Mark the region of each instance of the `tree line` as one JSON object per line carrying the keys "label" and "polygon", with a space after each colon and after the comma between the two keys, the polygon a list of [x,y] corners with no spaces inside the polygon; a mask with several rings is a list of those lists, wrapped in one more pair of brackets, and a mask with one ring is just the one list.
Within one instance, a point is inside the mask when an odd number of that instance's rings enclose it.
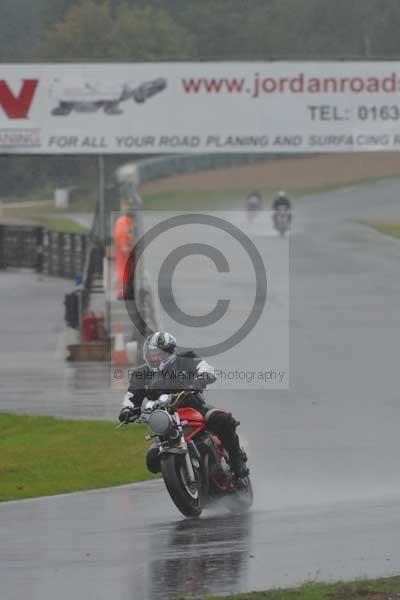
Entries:
{"label": "tree line", "polygon": [[396,0],[321,0],[185,0],[34,0],[2,0],[0,27],[0,61],[68,61],[75,60],[86,61],[116,60],[127,61],[181,59],[292,58],[398,57],[400,53],[400,39],[397,33],[400,25],[400,3]]}

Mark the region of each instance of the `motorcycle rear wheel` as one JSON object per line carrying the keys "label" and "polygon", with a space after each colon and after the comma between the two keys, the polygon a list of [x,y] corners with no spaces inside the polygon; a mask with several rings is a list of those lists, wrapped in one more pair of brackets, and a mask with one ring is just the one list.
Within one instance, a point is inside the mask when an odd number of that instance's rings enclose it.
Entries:
{"label": "motorcycle rear wheel", "polygon": [[203,509],[199,472],[194,470],[198,477],[196,484],[191,485],[185,480],[186,476],[186,471],[185,456],[176,454],[170,454],[161,461],[162,476],[167,489],[175,505],[182,514],[187,517],[199,517]]}
{"label": "motorcycle rear wheel", "polygon": [[242,480],[242,487],[237,488],[233,493],[225,497],[225,504],[230,511],[237,514],[244,513],[250,510],[251,506],[252,507],[254,495],[251,481],[249,475]]}

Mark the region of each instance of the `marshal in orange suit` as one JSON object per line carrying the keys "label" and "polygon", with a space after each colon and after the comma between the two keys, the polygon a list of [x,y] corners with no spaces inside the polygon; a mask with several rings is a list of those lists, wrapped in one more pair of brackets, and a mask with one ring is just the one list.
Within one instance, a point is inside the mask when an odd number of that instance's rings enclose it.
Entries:
{"label": "marshal in orange suit", "polygon": [[118,218],[115,223],[114,228],[115,261],[117,277],[117,298],[120,299],[133,296],[134,253],[132,252],[134,247],[134,227],[135,225],[133,212],[127,211],[124,215]]}

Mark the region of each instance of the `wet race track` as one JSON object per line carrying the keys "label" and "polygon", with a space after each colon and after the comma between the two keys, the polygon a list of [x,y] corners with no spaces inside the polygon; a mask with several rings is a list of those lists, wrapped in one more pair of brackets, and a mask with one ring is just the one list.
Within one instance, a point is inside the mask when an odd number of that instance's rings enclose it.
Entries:
{"label": "wet race track", "polygon": [[[356,188],[302,198],[296,204],[294,230],[290,240],[290,389],[234,390],[223,386],[209,393],[209,402],[231,408],[243,424],[240,429],[249,446],[256,496],[254,509],[248,516],[233,516],[224,512],[206,513],[199,521],[185,521],[176,511],[160,482],[0,505],[0,563],[1,599],[12,600],[26,596],[43,600],[53,598],[148,599],[216,592],[220,593],[288,585],[310,579],[337,579],[398,573],[400,568],[400,487],[396,473],[400,446],[398,432],[399,412],[398,393],[400,244],[354,222],[358,219],[397,217],[400,182],[393,180],[365,188]],[[64,366],[60,298],[69,284],[53,280],[40,282],[28,273],[0,273],[0,319],[2,335],[0,373],[0,407],[2,411],[33,412],[63,417],[115,419],[122,393],[110,387],[110,372],[95,366]],[[280,280],[269,288],[271,321],[285,320],[287,288]],[[260,334],[247,341],[257,357],[269,343]],[[267,241],[279,256],[286,241],[277,238]],[[35,298],[32,310],[27,311],[26,297]],[[185,310],[196,309],[188,296]],[[38,351],[32,356],[33,339]]]}

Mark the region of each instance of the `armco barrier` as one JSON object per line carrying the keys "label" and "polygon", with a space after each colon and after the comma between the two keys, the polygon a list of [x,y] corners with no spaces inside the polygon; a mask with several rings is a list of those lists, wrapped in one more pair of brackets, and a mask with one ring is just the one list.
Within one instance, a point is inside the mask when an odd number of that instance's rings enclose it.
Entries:
{"label": "armco barrier", "polygon": [[40,250],[43,245],[43,228],[37,226],[19,225],[0,225],[0,267],[4,268],[9,267],[22,267],[40,270],[42,263]]}
{"label": "armco barrier", "polygon": [[267,160],[273,160],[278,155],[268,154],[197,154],[195,155],[177,155],[155,158],[145,159],[141,160],[136,163],[129,163],[117,170],[117,179],[121,182],[129,180],[139,187],[143,184],[148,181],[180,174],[190,173],[228,167],[232,167],[254,163]]}
{"label": "armco barrier", "polygon": [[0,267],[30,268],[40,273],[73,279],[83,271],[87,247],[87,236],[82,234],[57,232],[38,226],[14,225],[0,225]]}

